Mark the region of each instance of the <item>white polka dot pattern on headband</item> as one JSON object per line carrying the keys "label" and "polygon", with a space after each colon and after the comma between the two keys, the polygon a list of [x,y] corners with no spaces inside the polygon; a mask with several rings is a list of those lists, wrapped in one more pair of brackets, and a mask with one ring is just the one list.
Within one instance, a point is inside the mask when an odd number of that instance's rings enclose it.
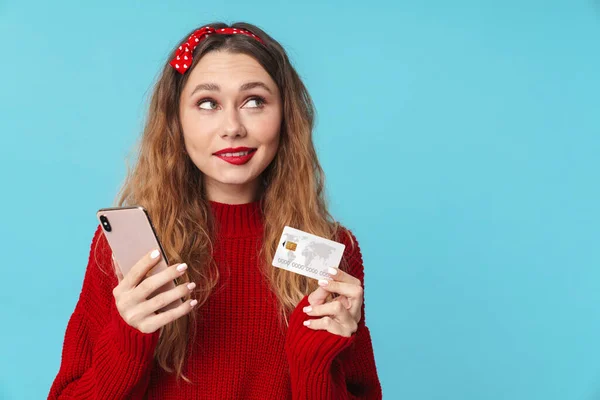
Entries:
{"label": "white polka dot pattern on headband", "polygon": [[[200,42],[205,39],[211,34],[222,34],[227,35],[242,34],[254,38],[264,45],[265,45],[264,41],[259,37],[253,33],[245,29],[239,28],[223,28],[216,30],[207,26],[197,30],[189,36],[187,41],[179,46],[174,58],[168,63],[175,68],[175,70],[182,74],[190,67],[193,54],[193,52]],[[190,63],[185,63],[181,66],[178,62],[182,57]]]}

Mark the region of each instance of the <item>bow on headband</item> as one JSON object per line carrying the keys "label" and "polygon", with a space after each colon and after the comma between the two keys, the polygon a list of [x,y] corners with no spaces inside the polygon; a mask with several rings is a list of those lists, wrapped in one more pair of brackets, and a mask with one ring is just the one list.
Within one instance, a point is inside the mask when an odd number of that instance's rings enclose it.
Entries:
{"label": "bow on headband", "polygon": [[239,28],[226,28],[216,29],[209,27],[204,27],[197,30],[189,36],[189,37],[177,50],[174,58],[170,61],[170,65],[174,67],[179,73],[184,74],[191,65],[192,61],[192,54],[193,52],[200,42],[211,34],[224,34],[228,35],[235,34],[242,34],[254,38],[263,44],[265,43],[258,36],[247,30]]}

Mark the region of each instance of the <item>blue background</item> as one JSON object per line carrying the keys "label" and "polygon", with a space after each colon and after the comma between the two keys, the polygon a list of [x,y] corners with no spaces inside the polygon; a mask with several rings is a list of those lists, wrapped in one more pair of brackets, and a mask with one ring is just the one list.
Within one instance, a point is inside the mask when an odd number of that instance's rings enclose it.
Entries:
{"label": "blue background", "polygon": [[194,2],[137,1],[121,2],[0,2],[0,105],[1,241],[2,255],[0,399],[45,398],[59,366],[64,330],[79,295],[98,208],[111,205],[125,173],[125,158],[140,134],[150,88],[172,46],[192,28],[216,20],[250,22],[259,25],[283,44],[313,96],[318,112],[316,142],[326,175],[332,213],[358,236],[365,260],[367,316],[385,399],[527,400],[600,400],[600,192],[598,181],[600,142],[600,3],[596,1],[392,1]]}

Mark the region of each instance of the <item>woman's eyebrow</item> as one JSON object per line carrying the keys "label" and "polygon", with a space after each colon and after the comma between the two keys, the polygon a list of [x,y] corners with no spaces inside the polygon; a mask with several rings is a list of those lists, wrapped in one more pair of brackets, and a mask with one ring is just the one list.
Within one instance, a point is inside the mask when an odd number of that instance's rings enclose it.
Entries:
{"label": "woman's eyebrow", "polygon": [[[245,91],[260,87],[272,94],[271,89],[267,85],[262,82],[258,81],[249,82],[245,83],[240,86],[240,91]],[[191,93],[190,97],[194,95],[198,91],[202,90],[211,91],[220,91],[220,86],[216,84],[212,83],[202,83],[197,85]]]}

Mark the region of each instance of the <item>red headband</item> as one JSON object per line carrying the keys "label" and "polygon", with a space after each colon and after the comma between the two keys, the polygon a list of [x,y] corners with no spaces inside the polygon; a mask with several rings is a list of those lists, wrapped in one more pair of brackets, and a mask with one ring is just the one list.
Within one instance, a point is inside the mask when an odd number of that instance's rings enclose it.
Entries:
{"label": "red headband", "polygon": [[175,56],[170,63],[179,73],[184,74],[190,66],[192,62],[192,54],[198,44],[210,34],[224,34],[228,35],[235,34],[242,34],[256,39],[263,44],[265,43],[257,36],[248,30],[237,28],[226,28],[216,29],[209,27],[204,27],[197,30],[189,36],[189,37],[177,50]]}

